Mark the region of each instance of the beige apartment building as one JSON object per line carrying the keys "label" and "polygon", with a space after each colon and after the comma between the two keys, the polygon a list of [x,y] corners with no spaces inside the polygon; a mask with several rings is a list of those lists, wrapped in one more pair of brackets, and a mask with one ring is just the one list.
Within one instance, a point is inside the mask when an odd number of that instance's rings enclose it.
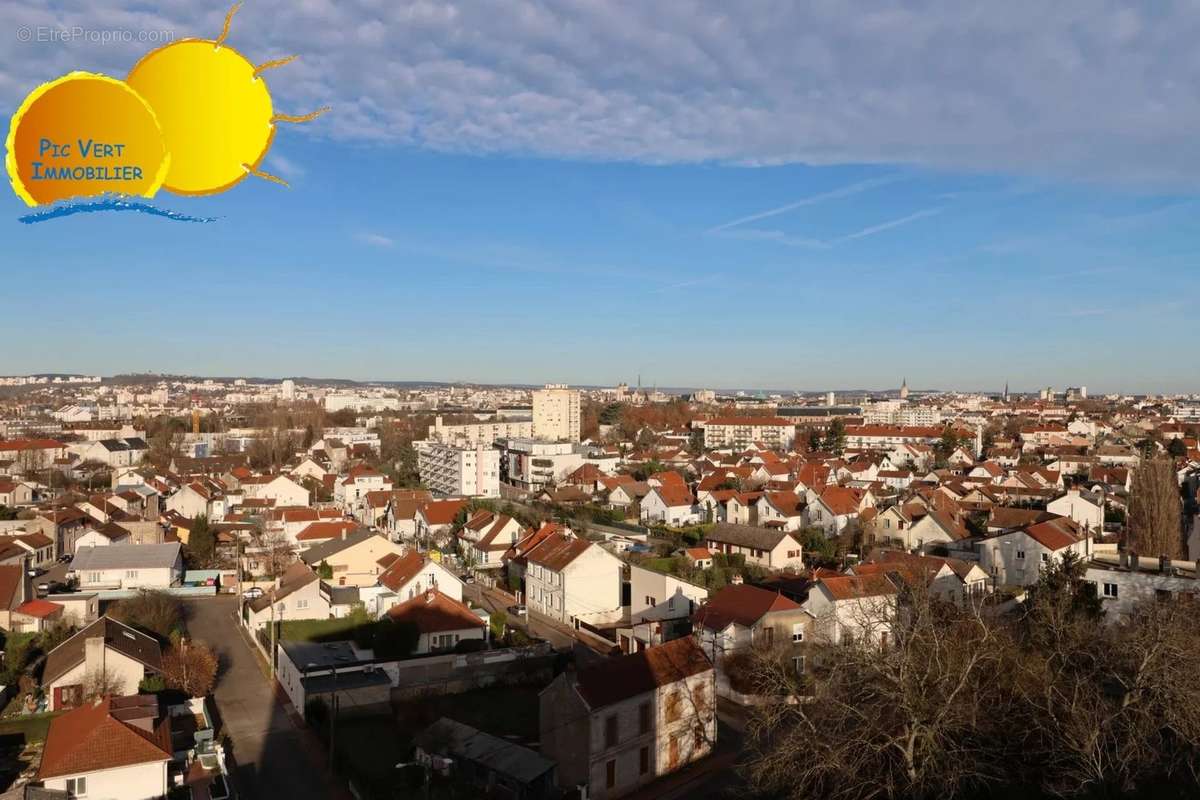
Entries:
{"label": "beige apartment building", "polygon": [[547,384],[544,388],[533,392],[533,437],[545,440],[578,442],[581,437],[581,403],[580,392],[563,384]]}

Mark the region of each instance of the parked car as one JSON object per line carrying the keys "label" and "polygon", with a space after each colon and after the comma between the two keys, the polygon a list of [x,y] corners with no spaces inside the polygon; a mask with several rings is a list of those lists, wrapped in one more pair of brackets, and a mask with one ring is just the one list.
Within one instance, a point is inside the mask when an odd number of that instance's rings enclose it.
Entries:
{"label": "parked car", "polygon": [[527,607],[523,604],[509,606],[508,611],[509,613],[519,617],[523,617],[527,616]]}
{"label": "parked car", "polygon": [[243,593],[243,597],[248,600],[253,600],[262,597],[264,593],[262,588],[257,586],[246,589]]}
{"label": "parked car", "polygon": [[50,593],[51,584],[46,582],[36,584],[36,593],[40,596],[44,597]]}
{"label": "parked car", "polygon": [[475,582],[474,574],[468,573],[463,573],[460,577],[461,581],[465,584],[471,584]]}
{"label": "parked car", "polygon": [[61,563],[69,563],[73,560],[73,555],[69,553],[63,553],[58,557],[57,561]]}

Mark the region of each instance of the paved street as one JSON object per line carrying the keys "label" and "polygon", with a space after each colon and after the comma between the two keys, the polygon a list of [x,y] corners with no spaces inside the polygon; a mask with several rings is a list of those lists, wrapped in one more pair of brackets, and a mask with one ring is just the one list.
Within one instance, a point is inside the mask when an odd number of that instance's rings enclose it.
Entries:
{"label": "paved street", "polygon": [[217,711],[224,730],[233,741],[233,779],[240,798],[327,798],[345,796],[344,784],[331,784],[324,755],[310,730],[297,726],[270,689],[253,652],[234,625],[235,597],[221,596],[216,598],[188,601],[189,633],[207,644],[219,655],[220,667],[215,694]]}

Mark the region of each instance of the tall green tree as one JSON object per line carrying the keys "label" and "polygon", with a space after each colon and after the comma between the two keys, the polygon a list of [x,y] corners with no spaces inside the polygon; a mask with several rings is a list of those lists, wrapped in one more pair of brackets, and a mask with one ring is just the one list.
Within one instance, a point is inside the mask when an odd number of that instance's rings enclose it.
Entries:
{"label": "tall green tree", "polygon": [[197,564],[208,565],[214,561],[216,556],[216,542],[215,533],[205,515],[199,515],[194,518],[192,527],[189,533],[187,545],[190,554]]}
{"label": "tall green tree", "polygon": [[840,455],[844,452],[846,439],[845,425],[841,418],[834,418],[827,430],[826,435],[823,441],[823,449],[830,451],[836,455]]}

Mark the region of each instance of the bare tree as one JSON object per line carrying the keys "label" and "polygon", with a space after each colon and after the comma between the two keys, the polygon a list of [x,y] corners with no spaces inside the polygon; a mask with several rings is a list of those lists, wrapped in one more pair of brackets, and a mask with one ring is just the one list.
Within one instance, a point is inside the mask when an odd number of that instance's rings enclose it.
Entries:
{"label": "bare tree", "polygon": [[988,623],[974,607],[961,608],[935,600],[920,580],[905,590],[902,604],[862,604],[861,613],[879,618],[856,622],[861,630],[890,628],[893,634],[884,648],[871,636],[856,637],[852,644],[813,643],[810,675],[799,675],[790,659],[771,657],[772,650],[755,660],[756,680],[761,692],[776,696],[805,696],[802,702],[763,705],[750,725],[748,774],[755,789],[797,798],[834,798],[838,800],[955,795],[1000,780],[1007,738],[993,730],[1006,717],[1006,654],[1012,652],[1003,631]]}
{"label": "bare tree", "polygon": [[1197,755],[1200,751],[1200,623],[1187,603],[1144,603],[1129,617],[1097,625],[1099,617],[1076,592],[1038,592],[1031,604],[1017,677],[1013,684],[1017,700],[1010,724],[1022,732],[1023,750],[1037,765],[1045,789],[1060,796],[1088,792],[1103,796],[1128,792],[1149,778],[1196,785]]}
{"label": "bare tree", "polygon": [[1181,501],[1173,462],[1170,458],[1155,457],[1142,460],[1134,474],[1130,492],[1129,524],[1138,554],[1153,556],[1167,556],[1173,559],[1181,556]]}
{"label": "bare tree", "polygon": [[122,696],[137,688],[127,686],[125,679],[112,669],[105,667],[90,672],[86,675],[82,690],[84,698],[88,700],[110,695]]}

